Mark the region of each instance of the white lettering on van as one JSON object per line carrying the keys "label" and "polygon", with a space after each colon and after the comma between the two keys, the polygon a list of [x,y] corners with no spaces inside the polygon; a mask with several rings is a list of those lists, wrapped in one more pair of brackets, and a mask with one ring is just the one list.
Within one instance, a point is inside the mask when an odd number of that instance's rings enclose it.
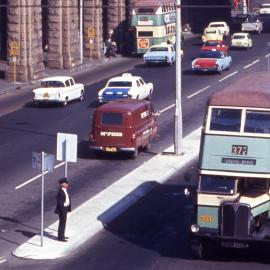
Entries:
{"label": "white lettering on van", "polygon": [[102,136],[118,137],[122,137],[123,135],[123,133],[121,132],[111,132],[101,131],[100,134]]}
{"label": "white lettering on van", "polygon": [[149,116],[149,112],[147,111],[145,111],[141,113],[141,118],[143,119]]}

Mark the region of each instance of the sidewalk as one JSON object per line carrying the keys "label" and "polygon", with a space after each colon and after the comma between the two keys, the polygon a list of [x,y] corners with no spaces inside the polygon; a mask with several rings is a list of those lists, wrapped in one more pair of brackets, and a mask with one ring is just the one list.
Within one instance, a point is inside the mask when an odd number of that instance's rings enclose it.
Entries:
{"label": "sidewalk", "polygon": [[14,256],[31,259],[54,259],[66,256],[81,246],[90,238],[103,229],[111,221],[117,216],[126,210],[153,189],[158,183],[163,184],[171,176],[198,156],[201,130],[199,128],[183,139],[183,155],[177,156],[173,154],[173,146],[170,147],[127,175],[117,181],[109,187],[74,210],[71,213],[68,217],[67,226],[67,234],[69,237],[69,242],[61,242],[57,241],[57,233],[58,221],[50,225],[44,232],[43,247],[40,246],[40,236],[36,235],[28,241],[17,248],[13,253]]}

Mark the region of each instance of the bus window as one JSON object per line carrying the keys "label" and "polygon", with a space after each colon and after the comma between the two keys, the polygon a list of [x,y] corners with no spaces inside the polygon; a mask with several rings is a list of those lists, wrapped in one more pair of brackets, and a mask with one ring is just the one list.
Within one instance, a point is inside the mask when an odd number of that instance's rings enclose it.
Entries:
{"label": "bus window", "polygon": [[251,111],[247,111],[246,114],[246,120],[244,130],[245,132],[256,133],[261,133],[270,134],[270,112]]}
{"label": "bus window", "polygon": [[240,130],[241,116],[241,110],[239,109],[228,109],[212,108],[211,120],[210,125],[210,130],[223,131],[234,131],[239,132]]}
{"label": "bus window", "polygon": [[153,36],[153,32],[151,31],[139,31],[138,34],[139,37],[152,37]]}
{"label": "bus window", "polygon": [[235,192],[236,182],[237,182],[235,178],[230,177],[216,176],[202,175],[200,180],[199,191],[202,193],[207,193],[224,194],[233,195]]}

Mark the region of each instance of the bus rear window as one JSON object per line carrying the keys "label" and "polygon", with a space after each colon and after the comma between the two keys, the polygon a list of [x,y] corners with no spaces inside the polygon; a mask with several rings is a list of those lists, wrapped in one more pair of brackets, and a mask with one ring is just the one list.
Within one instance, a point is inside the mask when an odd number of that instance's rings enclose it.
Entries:
{"label": "bus rear window", "polygon": [[155,10],[152,8],[138,8],[138,12],[136,13],[141,14],[155,14]]}
{"label": "bus rear window", "polygon": [[270,134],[270,112],[249,111],[248,111],[246,113],[246,120],[244,130],[245,132],[256,133],[261,133]]}
{"label": "bus rear window", "polygon": [[102,118],[102,124],[117,125],[122,125],[123,121],[123,115],[120,113],[103,113]]}
{"label": "bus rear window", "polygon": [[202,175],[200,181],[199,187],[199,191],[203,193],[215,193],[233,195],[235,192],[236,181],[235,178],[219,176],[212,176]]}
{"label": "bus rear window", "polygon": [[233,131],[238,132],[240,131],[241,117],[241,110],[239,109],[227,109],[213,108],[212,111],[210,126],[210,130],[221,131]]}
{"label": "bus rear window", "polygon": [[138,33],[138,37],[152,37],[153,35],[153,31],[139,31]]}

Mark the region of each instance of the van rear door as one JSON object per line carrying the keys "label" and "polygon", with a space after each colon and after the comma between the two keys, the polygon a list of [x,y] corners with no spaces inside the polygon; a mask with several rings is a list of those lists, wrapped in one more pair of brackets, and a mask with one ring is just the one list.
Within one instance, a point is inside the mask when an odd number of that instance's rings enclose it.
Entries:
{"label": "van rear door", "polygon": [[100,114],[99,125],[95,126],[94,136],[95,140],[95,145],[102,147],[104,151],[112,152],[116,152],[119,148],[126,147],[127,142],[126,141],[130,136],[128,135],[129,129],[125,124],[125,114],[116,112],[103,112]]}

